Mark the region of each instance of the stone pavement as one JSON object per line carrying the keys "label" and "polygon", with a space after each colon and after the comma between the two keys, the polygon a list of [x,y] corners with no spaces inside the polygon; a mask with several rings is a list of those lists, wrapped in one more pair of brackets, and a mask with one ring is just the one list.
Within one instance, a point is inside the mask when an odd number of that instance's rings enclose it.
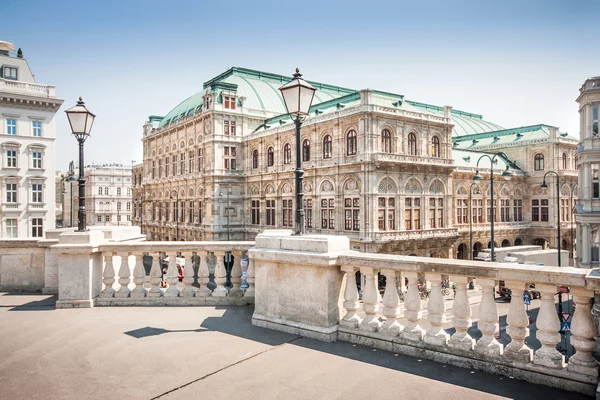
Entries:
{"label": "stone pavement", "polygon": [[40,295],[20,295],[0,293],[0,399],[14,400],[23,399],[165,399],[241,398],[246,399],[360,399],[364,398],[393,399],[407,398],[424,399],[581,399],[585,396],[524,382],[341,342],[326,343],[251,326],[252,307],[145,307],[54,310],[54,298]]}

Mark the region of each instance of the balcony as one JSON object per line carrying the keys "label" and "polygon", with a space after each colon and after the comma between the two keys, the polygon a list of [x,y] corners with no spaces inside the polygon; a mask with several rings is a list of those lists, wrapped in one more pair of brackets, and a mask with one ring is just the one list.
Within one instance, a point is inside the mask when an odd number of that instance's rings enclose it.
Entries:
{"label": "balcony", "polygon": [[448,167],[453,167],[455,162],[451,159],[417,156],[402,154],[398,154],[378,152],[372,155],[372,161],[381,163],[388,162],[392,163],[415,164],[419,164],[435,166]]}
{"label": "balcony", "polygon": [[[528,229],[532,227],[532,223],[528,221],[519,221],[515,222],[494,222],[494,231],[508,230],[515,229]],[[472,232],[490,231],[491,227],[490,222],[486,223],[476,223],[472,225]],[[465,225],[457,225],[457,228],[460,233],[469,232],[471,228],[470,229],[469,223]]]}
{"label": "balcony", "polygon": [[454,228],[441,228],[437,229],[420,230],[410,231],[396,231],[374,232],[373,237],[376,242],[401,241],[419,240],[439,238],[449,238],[458,236],[458,229]]}
{"label": "balcony", "polygon": [[51,97],[55,97],[55,86],[49,85],[44,85],[32,83],[18,81],[8,80],[0,78],[0,92],[6,92],[10,93],[32,95],[36,96]]}

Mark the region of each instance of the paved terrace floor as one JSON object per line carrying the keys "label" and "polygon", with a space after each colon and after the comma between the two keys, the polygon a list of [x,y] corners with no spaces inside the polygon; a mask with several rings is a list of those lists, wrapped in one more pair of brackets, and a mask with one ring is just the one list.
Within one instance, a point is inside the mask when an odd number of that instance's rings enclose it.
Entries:
{"label": "paved terrace floor", "polygon": [[251,326],[252,307],[108,308],[54,310],[55,297],[0,293],[0,399],[162,399],[309,399],[461,399],[584,399],[581,395],[502,377],[341,342],[326,343]]}

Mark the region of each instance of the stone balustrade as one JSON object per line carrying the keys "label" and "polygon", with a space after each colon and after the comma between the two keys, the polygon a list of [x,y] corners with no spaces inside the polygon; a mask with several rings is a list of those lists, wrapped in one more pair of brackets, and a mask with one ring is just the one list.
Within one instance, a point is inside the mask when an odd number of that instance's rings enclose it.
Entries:
{"label": "stone balustrade", "polygon": [[[254,304],[254,277],[252,260],[249,262],[247,272],[247,288],[242,289],[242,262],[249,248],[253,246],[255,242],[187,242],[144,242],[104,244],[99,246],[103,261],[102,284],[103,288],[96,301],[96,306],[130,306],[143,305],[147,306],[170,305],[176,306],[191,305],[233,305]],[[225,259],[227,251],[233,256],[230,279],[232,285],[229,289],[225,286],[227,278]],[[183,264],[183,280],[179,280],[178,262]],[[168,256],[168,266],[165,280],[163,278],[163,266]],[[214,278],[211,283],[210,276]]]}
{"label": "stone balustrade", "polygon": [[[589,275],[590,271],[576,268],[536,267],[514,264],[487,263],[470,261],[370,254],[339,255],[338,262],[345,279],[342,294],[344,301],[337,339],[467,367],[489,371],[548,385],[589,393],[598,384],[598,363],[591,355],[596,346],[597,331],[590,309],[596,284]],[[564,355],[557,351],[556,346],[561,340],[559,319],[555,306],[556,296],[561,286],[568,286],[577,301],[571,327],[571,343],[576,352],[566,363]],[[526,343],[530,324],[521,293],[533,282],[542,295],[542,303],[536,320],[537,338],[543,346],[534,352]],[[508,311],[506,333],[512,338],[506,348],[496,340],[495,335],[499,329],[499,321],[494,292],[498,280],[503,280],[513,294]],[[482,290],[478,313],[474,315],[467,294],[467,284],[472,278]],[[441,291],[441,280],[447,278],[456,284],[456,293],[451,310],[447,310]],[[431,294],[428,299],[422,301],[417,283],[419,277],[430,282]],[[402,308],[398,298],[397,277],[402,283],[407,277],[408,283]],[[383,298],[378,297],[376,276],[379,272],[387,278]],[[358,271],[365,277],[360,306],[355,276]],[[476,341],[469,333],[474,318],[478,318],[477,327],[482,336]],[[441,327],[448,319],[453,325],[455,333],[449,334]],[[403,317],[408,321],[402,325],[398,320]]]}
{"label": "stone balustrade", "polygon": [[420,156],[405,154],[386,153],[382,152],[379,152],[372,154],[372,162],[390,162],[394,163],[417,164],[423,164],[439,166],[453,166],[455,162],[451,159],[432,157]]}
{"label": "stone balustrade", "polygon": [[2,79],[0,77],[0,91],[15,93],[20,93],[40,95],[47,97],[55,97],[55,86],[49,85],[44,85],[32,83]]}

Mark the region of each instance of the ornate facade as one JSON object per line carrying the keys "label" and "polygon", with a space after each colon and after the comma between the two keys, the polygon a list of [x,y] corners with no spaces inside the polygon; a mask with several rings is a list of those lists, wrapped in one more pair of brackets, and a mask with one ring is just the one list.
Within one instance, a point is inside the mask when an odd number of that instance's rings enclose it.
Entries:
{"label": "ornate facade", "polygon": [[[487,152],[505,152],[493,167],[495,172],[496,240],[498,246],[544,242],[554,246],[556,242],[556,205],[549,200],[553,189],[540,190],[543,172],[562,166],[564,152],[568,157],[564,174],[573,179],[563,189],[572,191],[576,176],[574,157],[577,140],[552,127],[541,125],[510,130],[486,121],[479,115],[407,100],[401,95],[373,90],[356,90],[312,82],[317,89],[311,112],[302,126],[302,146],[306,223],[308,233],[348,235],[354,248],[359,251],[469,258],[469,232],[473,231],[473,244],[476,249],[489,246],[490,181],[471,186],[478,159]],[[201,92],[187,99],[164,117],[151,116],[144,126],[144,167],[134,170],[134,209],[140,210],[133,219],[152,240],[236,240],[251,239],[262,230],[277,228],[294,229],[294,199],[295,131],[277,88],[289,81],[288,77],[240,68],[233,68],[205,83]],[[511,182],[503,182],[499,175],[507,167],[516,174]],[[490,164],[484,157],[479,169],[488,180]],[[562,237],[570,244],[570,235]]]}

